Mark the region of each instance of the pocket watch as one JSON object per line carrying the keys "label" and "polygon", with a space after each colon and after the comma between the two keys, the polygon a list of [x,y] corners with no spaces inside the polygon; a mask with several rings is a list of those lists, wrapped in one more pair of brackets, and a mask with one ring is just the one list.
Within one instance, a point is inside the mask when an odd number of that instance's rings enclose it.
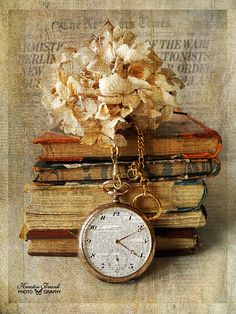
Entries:
{"label": "pocket watch", "polygon": [[[79,235],[79,252],[81,260],[91,274],[104,281],[111,282],[126,282],[141,276],[151,263],[153,259],[155,251],[155,235],[152,225],[146,217],[134,207],[119,201],[119,196],[128,191],[128,184],[124,181],[120,190],[114,189],[107,192],[113,196],[113,203],[106,204],[95,209],[89,216],[84,223]],[[104,189],[107,189],[106,186],[110,182],[105,182]]]}
{"label": "pocket watch", "polygon": [[[137,278],[142,275],[152,262],[156,248],[155,233],[150,221],[158,218],[161,212],[161,206],[159,201],[149,192],[147,192],[148,179],[144,176],[142,170],[144,161],[143,154],[143,135],[139,136],[142,146],[139,150],[139,161],[131,166],[129,173],[131,178],[139,178],[143,188],[143,193],[136,196],[133,201],[132,205],[121,203],[119,198],[129,190],[129,183],[121,181],[117,165],[118,155],[118,146],[111,147],[111,156],[113,163],[113,179],[103,183],[103,190],[113,197],[113,202],[98,207],[89,214],[80,231],[78,243],[79,247],[79,255],[83,263],[91,274],[104,281],[111,282],[126,282]],[[153,200],[156,206],[156,214],[148,219],[140,210],[135,207],[137,200],[143,197],[150,198]]]}

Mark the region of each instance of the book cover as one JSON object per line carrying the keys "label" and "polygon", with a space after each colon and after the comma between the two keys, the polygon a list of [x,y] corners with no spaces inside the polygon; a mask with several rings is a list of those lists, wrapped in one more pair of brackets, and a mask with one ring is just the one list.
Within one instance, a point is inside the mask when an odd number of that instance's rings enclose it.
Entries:
{"label": "book cover", "polygon": [[[175,112],[171,121],[165,122],[157,129],[145,135],[145,154],[148,156],[157,156],[161,157],[168,156],[180,156],[184,158],[216,158],[221,148],[222,139],[217,132],[205,126],[200,122],[194,119],[185,113],[181,112]],[[79,161],[85,158],[101,158],[103,159],[110,158],[110,149],[102,148],[97,145],[84,145],[80,144],[80,138],[75,136],[66,135],[62,133],[47,132],[33,140],[33,144],[41,144],[44,150],[39,159],[45,161],[61,162],[66,161]],[[129,129],[124,134],[127,139],[127,146],[120,147],[120,157],[125,158],[132,157],[137,155],[137,139],[136,133]]]}
{"label": "book cover", "polygon": [[[112,163],[108,161],[71,163],[54,163],[38,161],[33,167],[36,176],[35,181],[36,182],[78,181],[91,180],[108,180],[112,179],[113,169]],[[146,160],[144,171],[146,177],[160,181],[200,178],[212,176],[216,176],[220,170],[220,161],[217,159],[171,159],[159,160],[156,159],[152,160]],[[127,179],[127,172],[131,163],[128,161],[119,161],[119,168],[121,179]]]}

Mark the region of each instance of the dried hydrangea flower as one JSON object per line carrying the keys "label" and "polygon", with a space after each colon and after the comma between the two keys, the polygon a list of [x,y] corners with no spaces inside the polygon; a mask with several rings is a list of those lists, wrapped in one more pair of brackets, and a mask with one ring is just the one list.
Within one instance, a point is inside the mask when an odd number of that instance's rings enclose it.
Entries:
{"label": "dried hydrangea flower", "polygon": [[[126,140],[119,130],[125,129],[131,125],[130,121],[134,121],[139,128],[143,130],[155,128],[162,122],[171,119],[176,102],[176,96],[178,89],[183,87],[183,83],[172,70],[162,67],[163,62],[147,42],[135,43],[135,35],[129,30],[123,30],[118,26],[114,26],[108,21],[102,28],[98,37],[94,36],[78,49],[70,47],[65,49],[60,56],[52,84],[46,87],[42,87],[44,94],[42,102],[49,113],[52,122],[65,133],[80,136],[82,144],[91,145],[97,142],[100,146],[105,147],[116,144],[122,146],[127,144]],[[55,72],[55,64],[52,71]],[[128,118],[132,115],[132,119]]]}

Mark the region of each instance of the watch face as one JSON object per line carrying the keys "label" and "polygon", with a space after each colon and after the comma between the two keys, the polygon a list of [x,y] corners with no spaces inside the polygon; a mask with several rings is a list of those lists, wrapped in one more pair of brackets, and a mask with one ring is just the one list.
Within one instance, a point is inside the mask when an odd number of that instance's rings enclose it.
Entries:
{"label": "watch face", "polygon": [[79,237],[80,252],[83,260],[85,262],[91,273],[105,281],[118,282],[127,281],[136,278],[144,272],[151,262],[154,255],[155,246],[154,245],[155,239],[152,227],[149,222],[143,217],[133,208],[123,204],[109,204],[94,211],[84,224]]}

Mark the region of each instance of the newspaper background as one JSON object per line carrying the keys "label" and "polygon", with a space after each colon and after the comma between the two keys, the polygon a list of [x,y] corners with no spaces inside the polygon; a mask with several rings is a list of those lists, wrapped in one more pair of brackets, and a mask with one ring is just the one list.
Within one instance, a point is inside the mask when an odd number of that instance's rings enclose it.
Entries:
{"label": "newspaper background", "polygon": [[[96,12],[90,9],[113,8],[108,2],[100,7],[98,2],[92,1],[67,6],[66,2],[55,3],[51,1],[28,2],[24,5],[16,1],[3,4],[1,20],[2,33],[5,33],[1,53],[2,70],[1,77],[3,102],[1,127],[2,183],[1,216],[2,228],[0,232],[3,255],[0,261],[1,271],[0,309],[4,313],[31,313],[35,308],[39,312],[67,312],[100,313],[117,311],[131,313],[155,312],[166,313],[190,312],[205,313],[226,313],[235,311],[233,300],[236,294],[234,264],[235,245],[233,241],[235,223],[233,219],[234,191],[235,154],[234,133],[235,120],[233,78],[235,74],[234,56],[236,40],[232,30],[235,23],[233,6],[220,7],[216,5],[207,6],[205,1],[197,7],[188,7],[185,2],[175,10],[174,4],[161,7],[151,1],[143,4],[130,2],[127,8],[121,1],[115,5],[122,12]],[[39,134],[49,126],[45,123],[46,115],[40,103],[40,95],[33,82],[41,76],[35,75],[46,58],[50,59],[46,52],[29,51],[32,43],[57,41],[53,48],[63,42],[79,43],[79,36],[85,35],[80,27],[85,27],[86,35],[88,30],[95,32],[109,16],[112,22],[130,23],[139,39],[149,39],[155,46],[156,50],[168,58],[168,52],[176,59],[182,48],[183,41],[187,39],[205,40],[201,47],[189,50],[202,56],[201,62],[190,62],[191,66],[203,64],[203,73],[187,73],[187,86],[179,97],[182,108],[222,134],[224,143],[221,159],[223,164],[221,174],[212,181],[208,179],[209,193],[206,204],[209,215],[208,226],[201,232],[205,245],[200,255],[177,258],[168,258],[156,260],[146,276],[137,282],[124,285],[113,286],[98,282],[81,269],[79,259],[65,258],[40,258],[27,256],[26,245],[18,239],[18,232],[23,220],[21,209],[24,201],[22,192],[24,184],[31,178],[31,167],[38,153],[31,143],[32,137]],[[31,296],[17,294],[17,285],[23,282],[40,283],[46,281],[54,283],[61,282],[63,292],[59,295]],[[174,71],[186,67],[186,63],[177,60],[173,63]],[[88,23],[78,21],[78,13],[82,16],[89,16]],[[147,8],[154,10],[155,6],[162,10],[148,12]],[[100,23],[86,27],[95,20]],[[143,26],[149,21],[153,22],[147,27]],[[91,10],[78,12],[79,8]],[[137,8],[144,10],[138,12],[133,10]],[[32,60],[39,62],[36,66]],[[131,8],[132,12],[124,11]],[[40,11],[30,11],[36,8]],[[67,22],[61,23],[64,18]]]}

